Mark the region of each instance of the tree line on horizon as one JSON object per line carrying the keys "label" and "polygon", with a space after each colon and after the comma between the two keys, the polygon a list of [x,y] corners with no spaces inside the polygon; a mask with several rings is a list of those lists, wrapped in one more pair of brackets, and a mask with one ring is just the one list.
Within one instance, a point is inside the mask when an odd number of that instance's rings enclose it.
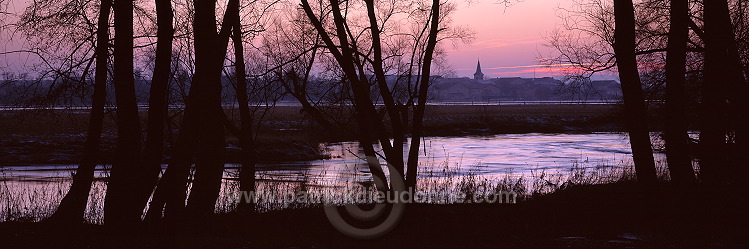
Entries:
{"label": "tree line on horizon", "polygon": [[[115,106],[116,148],[108,179],[104,208],[104,225],[125,227],[143,222],[181,221],[201,218],[213,213],[223,180],[226,132],[238,138],[242,152],[239,180],[240,191],[252,191],[255,187],[257,121],[262,115],[254,105],[258,100],[271,103],[279,97],[272,94],[279,88],[299,101],[305,115],[331,133],[341,129],[327,106],[309,98],[323,90],[334,105],[346,102],[357,124],[354,128],[372,174],[383,180],[385,175],[377,158],[381,156],[398,170],[409,186],[415,187],[423,118],[430,75],[445,57],[442,43],[468,41],[473,36],[467,29],[450,26],[450,14],[456,6],[448,1],[338,1],[229,0],[225,2],[213,0],[156,0],[152,4],[136,1],[42,0],[33,2],[21,13],[4,13],[17,18],[15,22],[3,23],[3,29],[19,33],[29,45],[20,50],[6,51],[4,55],[23,53],[35,56],[40,61],[34,68],[38,77],[36,90],[29,99],[42,105],[70,98],[90,98],[90,118],[82,157],[69,190],[50,220],[65,223],[81,223],[99,156],[106,107],[110,101]],[[134,82],[145,70],[150,70],[150,90],[145,122],[141,122]],[[228,77],[240,122],[234,123],[222,106],[225,95],[222,77]],[[384,79],[389,74],[401,75],[406,79],[392,89]],[[239,212],[254,212],[253,200],[240,200],[237,207]],[[6,73],[4,84],[9,85],[27,80],[23,76]],[[174,123],[178,129],[175,141],[166,141],[171,131],[164,125]],[[175,112],[168,105],[176,101],[184,102],[184,108]],[[163,173],[161,165],[167,149],[171,156]],[[383,108],[374,104],[374,93],[384,102]],[[377,155],[373,143],[379,143],[384,155]],[[407,136],[416,141],[404,148]]]}
{"label": "tree line on horizon", "polygon": [[[342,129],[354,130],[370,170],[376,178],[385,179],[378,157],[385,159],[405,179],[406,187],[416,188],[426,103],[433,74],[442,73],[447,45],[470,41],[473,36],[470,30],[450,24],[450,15],[456,7],[454,2],[435,0],[386,1],[374,0],[350,1],[341,0],[288,2],[277,0],[156,0],[151,3],[126,0],[38,0],[18,14],[0,11],[0,15],[14,15],[16,22],[0,21],[3,31],[22,35],[29,47],[3,54],[25,53],[36,56],[41,61],[34,67],[40,81],[54,79],[37,100],[46,102],[78,96],[90,99],[90,116],[83,155],[70,188],[50,220],[71,223],[82,222],[100,151],[106,105],[111,102],[116,108],[116,150],[107,185],[104,212],[105,225],[121,227],[147,222],[179,221],[204,217],[213,213],[222,183],[227,132],[239,139],[242,152],[239,180],[241,192],[255,189],[256,140],[260,107],[254,106],[257,100],[274,102],[276,88],[298,100],[306,116],[331,134]],[[749,146],[748,54],[746,4],[738,0],[697,1],[693,0],[594,1],[574,14],[585,17],[589,26],[565,26],[591,36],[582,42],[558,32],[548,42],[560,54],[548,63],[572,63],[580,70],[569,77],[588,77],[596,72],[616,69],[621,79],[624,109],[638,183],[648,188],[657,182],[649,125],[650,121],[645,85],[664,88],[664,136],[671,183],[677,186],[725,187],[746,184],[742,180],[747,172],[743,154]],[[134,84],[137,71],[150,71],[149,107],[142,123]],[[228,97],[221,77],[228,77],[240,122],[233,122],[221,103]],[[357,127],[342,127],[336,123],[338,109],[329,106],[348,102],[343,111],[351,112]],[[694,151],[689,133],[691,123],[697,123],[699,138]],[[237,211],[253,212],[252,200],[240,200]],[[177,98],[185,104],[177,113],[168,108]],[[388,85],[387,75],[403,76],[397,85]],[[171,156],[163,173],[161,165],[167,150]],[[5,74],[4,84],[13,84],[13,74]],[[309,97],[325,95],[326,105]],[[176,140],[166,137],[176,126]],[[688,120],[695,111],[699,121]],[[692,162],[696,157],[699,166],[696,171]],[[378,143],[382,154],[374,149]],[[380,182],[378,188],[388,188]]]}

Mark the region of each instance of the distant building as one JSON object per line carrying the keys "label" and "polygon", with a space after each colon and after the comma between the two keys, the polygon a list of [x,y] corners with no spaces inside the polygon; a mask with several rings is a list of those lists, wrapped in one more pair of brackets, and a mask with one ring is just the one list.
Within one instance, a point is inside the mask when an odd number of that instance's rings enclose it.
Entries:
{"label": "distant building", "polygon": [[548,86],[557,87],[563,84],[562,83],[562,82],[551,77],[544,77],[542,78],[535,78],[531,79],[533,84],[538,85]]}
{"label": "distant building", "polygon": [[550,77],[536,78],[527,78],[515,77],[483,79],[483,75],[480,71],[480,64],[477,67],[477,73],[473,79],[467,77],[461,78],[441,78],[436,80],[431,88],[431,99],[438,101],[478,101],[501,100],[561,100],[565,98],[560,93],[565,85],[559,80]]}
{"label": "distant building", "polygon": [[477,61],[477,68],[475,73],[474,74],[474,80],[482,80],[484,79],[484,75],[481,70],[480,61]]}
{"label": "distant building", "polygon": [[589,100],[593,101],[602,100],[621,100],[622,98],[621,84],[614,80],[601,80],[579,79],[571,79],[566,81],[559,95],[565,100]]}
{"label": "distant building", "polygon": [[438,79],[431,88],[431,92],[432,98],[438,101],[485,101],[497,99],[500,95],[500,90],[498,87],[491,84],[484,84],[468,78],[454,78],[450,79]]}
{"label": "distant building", "polygon": [[599,95],[601,99],[622,99],[622,93],[621,84],[614,80],[595,80],[590,82],[590,85],[595,94]]}
{"label": "distant building", "polygon": [[559,97],[556,93],[563,87],[563,83],[560,81],[550,77],[534,78],[508,77],[506,78],[500,78],[492,79],[491,83],[501,89],[501,94],[500,99],[511,100],[550,100],[559,99]]}

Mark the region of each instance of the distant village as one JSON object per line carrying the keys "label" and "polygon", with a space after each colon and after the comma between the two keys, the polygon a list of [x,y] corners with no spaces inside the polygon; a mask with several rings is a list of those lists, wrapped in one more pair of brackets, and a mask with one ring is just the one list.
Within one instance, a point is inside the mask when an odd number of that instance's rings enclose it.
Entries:
{"label": "distant village", "polygon": [[[482,72],[479,61],[474,77],[451,78],[432,76],[428,102],[482,102],[505,101],[596,101],[621,100],[622,96],[620,83],[613,80],[588,80],[584,82],[569,81],[565,82],[551,77],[531,78],[512,77],[486,78]],[[62,94],[63,91],[76,91],[75,82],[58,82],[50,80],[44,80],[36,84],[31,80],[22,80],[15,82],[0,82],[0,106],[16,105],[36,101],[48,105],[71,105],[75,106],[86,105],[89,99],[88,93],[78,94]],[[316,101],[327,101],[325,93],[348,91],[328,81],[310,79],[312,85],[319,85],[319,91],[309,92],[309,99]],[[262,93],[261,96],[278,96],[273,98],[279,101],[297,104],[297,100],[276,82],[276,85],[267,89],[273,93]],[[139,77],[135,81],[136,94],[140,103],[146,104],[151,83],[147,80]],[[402,91],[408,78],[395,75],[387,75],[386,80],[391,89],[398,89]],[[224,92],[230,97],[234,90],[228,77],[223,77]],[[178,93],[169,98],[178,103],[182,96]],[[226,99],[225,103],[232,103],[235,99]],[[418,76],[412,76],[411,80],[417,80]],[[180,93],[185,94],[188,89],[183,89]],[[376,101],[381,101],[379,97],[373,96]],[[58,98],[54,96],[69,96],[66,98]],[[377,95],[377,91],[373,91],[373,95]]]}
{"label": "distant village", "polygon": [[473,78],[466,77],[460,78],[435,78],[432,86],[430,100],[435,101],[448,101],[453,102],[475,101],[524,100],[611,100],[620,100],[622,96],[620,83],[614,80],[595,80],[587,82],[571,82],[567,84],[551,77],[533,78],[510,77],[490,78],[485,78],[479,62]]}

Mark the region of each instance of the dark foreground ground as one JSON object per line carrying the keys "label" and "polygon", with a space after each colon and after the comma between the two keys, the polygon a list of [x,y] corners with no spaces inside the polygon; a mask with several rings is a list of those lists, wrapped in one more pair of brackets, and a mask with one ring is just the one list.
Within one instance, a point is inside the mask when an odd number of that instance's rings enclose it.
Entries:
{"label": "dark foreground ground", "polygon": [[249,216],[234,214],[221,214],[202,221],[172,225],[162,225],[132,229],[125,232],[114,232],[97,225],[63,226],[41,223],[0,223],[0,248],[655,248],[749,248],[746,209],[746,193],[696,190],[674,192],[665,187],[652,191],[643,192],[629,182],[616,184],[573,187],[516,204],[413,205],[408,207],[405,218],[395,230],[383,237],[371,240],[350,239],[340,234],[329,224],[320,208],[277,211]]}
{"label": "dark foreground ground", "polygon": [[[539,132],[582,132],[621,131],[620,107],[616,105],[599,105],[570,104],[566,105],[477,105],[427,106],[424,131],[426,136],[455,136]],[[0,111],[0,166],[11,166],[41,164],[77,164],[85,141],[88,122],[88,110],[26,110],[24,111]],[[326,131],[308,119],[299,107],[279,106],[271,108],[263,117],[257,137],[258,154],[267,155],[259,160],[272,161],[290,161],[322,159],[327,156],[319,150],[318,143],[355,140],[354,132],[356,125],[351,116],[332,114],[341,128],[334,131]],[[101,162],[109,162],[113,155],[116,137],[116,131],[112,112],[105,119]],[[238,139],[227,131],[226,141],[228,145],[227,162],[235,162],[239,160]],[[167,136],[167,141],[176,141],[178,129],[172,129],[171,135]],[[179,121],[177,117],[169,127],[175,128]],[[146,112],[142,112],[142,121],[146,122]],[[230,119],[236,116],[227,111]],[[168,163],[168,156],[163,160]],[[180,113],[174,113],[176,118]]]}

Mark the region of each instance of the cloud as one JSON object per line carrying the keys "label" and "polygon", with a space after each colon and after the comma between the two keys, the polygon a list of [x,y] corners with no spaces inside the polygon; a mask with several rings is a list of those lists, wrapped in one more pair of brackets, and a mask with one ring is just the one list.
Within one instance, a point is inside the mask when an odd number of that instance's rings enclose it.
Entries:
{"label": "cloud", "polygon": [[510,71],[492,72],[485,73],[489,75],[500,76],[504,76],[508,77],[513,76],[517,76],[530,74],[534,74],[538,77],[549,76],[557,76],[564,75],[568,72],[575,69],[574,67],[545,67],[541,68],[527,68],[519,70]]}

